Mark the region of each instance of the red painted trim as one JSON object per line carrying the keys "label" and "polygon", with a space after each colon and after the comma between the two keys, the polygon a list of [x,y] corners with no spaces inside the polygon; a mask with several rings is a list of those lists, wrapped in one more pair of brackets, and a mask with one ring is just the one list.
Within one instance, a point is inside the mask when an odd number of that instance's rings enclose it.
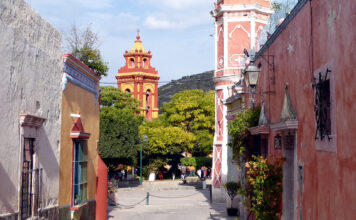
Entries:
{"label": "red painted trim", "polygon": [[73,181],[74,169],[73,165],[74,157],[74,142],[72,139],[72,156],[71,165],[72,169],[71,182],[71,195],[70,193],[71,201],[71,207],[73,207]]}
{"label": "red painted trim", "polygon": [[62,55],[63,59],[68,58],[75,62],[76,64],[80,66],[86,70],[92,75],[99,80],[102,78],[90,68],[81,61],[79,60],[71,54],[67,53],[66,53]]}
{"label": "red painted trim", "polygon": [[82,205],[78,206],[72,206],[71,205],[70,210],[75,211],[77,211],[84,207],[88,205],[88,202],[83,203]]}

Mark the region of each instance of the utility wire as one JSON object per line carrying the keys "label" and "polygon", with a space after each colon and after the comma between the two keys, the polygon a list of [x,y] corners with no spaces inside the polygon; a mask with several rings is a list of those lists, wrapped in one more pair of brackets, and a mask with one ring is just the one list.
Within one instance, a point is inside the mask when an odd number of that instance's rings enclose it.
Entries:
{"label": "utility wire", "polygon": [[[179,80],[163,81],[159,81],[158,84],[167,83],[174,83],[179,81],[180,82],[197,82],[199,83],[203,80],[198,79],[194,80],[188,79],[182,79],[184,80]],[[100,84],[115,84],[116,86],[117,82],[100,82]],[[208,78],[203,79],[205,80],[209,80],[214,78],[212,77]],[[132,81],[131,83],[133,83]]]}

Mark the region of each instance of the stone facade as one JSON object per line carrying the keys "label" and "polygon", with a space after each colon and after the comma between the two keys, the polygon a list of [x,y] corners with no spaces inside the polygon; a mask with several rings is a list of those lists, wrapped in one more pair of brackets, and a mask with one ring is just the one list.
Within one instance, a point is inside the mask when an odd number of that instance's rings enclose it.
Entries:
{"label": "stone facade", "polygon": [[215,72],[214,77],[216,94],[215,113],[215,122],[216,120],[215,130],[213,152],[213,167],[212,172],[213,184],[213,200],[218,201],[225,201],[226,195],[222,185],[228,181],[238,181],[237,163],[233,161],[231,148],[228,147],[229,137],[227,129],[228,122],[233,119],[235,114],[243,108],[244,99],[241,94],[243,91],[243,84],[239,83],[242,79],[241,72],[245,66],[244,59],[245,61],[244,48],[248,51],[253,50],[257,47],[257,38],[263,27],[268,21],[269,16],[272,12],[269,0],[217,0],[215,4],[215,8],[211,13],[215,20]]}
{"label": "stone facade", "polygon": [[[0,82],[0,100],[2,104],[0,111],[0,137],[2,141],[0,148],[0,174],[1,178],[0,193],[0,217],[12,213],[24,214],[25,201],[21,201],[29,193],[33,193],[32,204],[28,207],[35,216],[38,209],[44,209],[58,205],[59,154],[61,87],[61,52],[62,42],[61,35],[58,31],[42,18],[22,0],[1,0],[0,5],[0,66],[2,78]],[[25,146],[31,148],[31,152],[25,154],[24,150]]]}
{"label": "stone facade", "polygon": [[[267,140],[264,147],[268,148],[268,160],[272,162],[278,157],[284,157],[283,178],[282,220],[323,219],[328,220],[355,219],[356,207],[356,160],[355,136],[354,132],[356,123],[354,98],[356,97],[354,66],[356,59],[355,51],[356,35],[356,30],[349,27],[354,27],[356,23],[354,18],[356,5],[354,1],[322,0],[300,0],[291,12],[280,25],[257,54],[255,65],[261,63],[261,70],[259,82],[256,88],[256,99],[258,104],[264,99],[264,113],[269,122],[264,123],[263,127],[268,129],[253,128],[258,132],[253,132],[256,136]],[[320,83],[324,83],[325,87],[320,87]],[[276,137],[282,140],[277,142]]]}

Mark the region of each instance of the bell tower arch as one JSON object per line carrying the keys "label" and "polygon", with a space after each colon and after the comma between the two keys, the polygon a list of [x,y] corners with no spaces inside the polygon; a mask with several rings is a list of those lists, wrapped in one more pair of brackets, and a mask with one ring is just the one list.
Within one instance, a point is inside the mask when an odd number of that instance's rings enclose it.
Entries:
{"label": "bell tower arch", "polygon": [[152,56],[151,51],[146,51],[143,47],[141,39],[139,29],[137,32],[136,40],[132,49],[129,51],[126,50],[124,56],[126,62],[124,66],[119,69],[116,77],[118,85],[118,88],[125,92],[125,91],[131,93],[133,97],[140,101],[141,114],[145,116],[147,120],[151,120],[158,117],[158,84],[159,78],[158,72],[155,68],[151,66],[151,60]]}

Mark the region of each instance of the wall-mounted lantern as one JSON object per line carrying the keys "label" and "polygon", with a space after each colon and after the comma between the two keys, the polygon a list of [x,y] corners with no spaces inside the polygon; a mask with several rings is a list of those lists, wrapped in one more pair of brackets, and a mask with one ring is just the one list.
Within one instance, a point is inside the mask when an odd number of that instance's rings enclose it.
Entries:
{"label": "wall-mounted lantern", "polygon": [[246,68],[245,69],[243,73],[244,76],[246,81],[247,86],[253,90],[250,92],[255,92],[255,89],[257,85],[259,77],[260,72],[260,68],[257,67],[254,63],[254,61],[250,61],[250,62]]}

